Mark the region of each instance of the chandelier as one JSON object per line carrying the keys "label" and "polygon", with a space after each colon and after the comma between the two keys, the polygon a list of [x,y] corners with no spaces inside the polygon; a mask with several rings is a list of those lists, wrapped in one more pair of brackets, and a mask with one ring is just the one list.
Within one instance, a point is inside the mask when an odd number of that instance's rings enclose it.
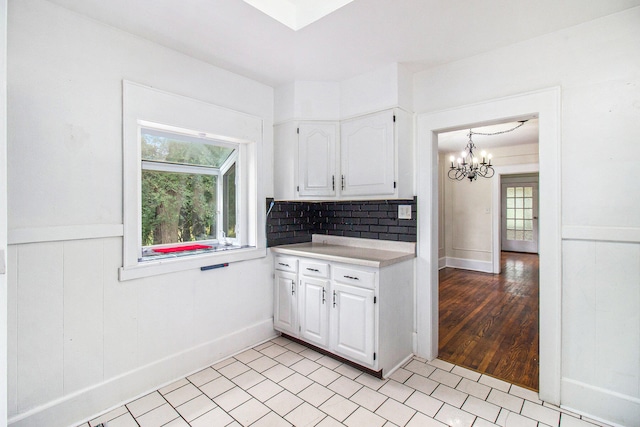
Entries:
{"label": "chandelier", "polygon": [[477,148],[472,139],[472,135],[481,135],[488,136],[501,134],[510,132],[524,125],[527,120],[518,122],[520,123],[516,127],[503,131],[491,133],[486,133],[474,132],[470,129],[468,135],[468,142],[461,154],[461,157],[450,156],[451,165],[448,172],[449,179],[460,181],[466,178],[471,182],[475,180],[479,177],[486,178],[492,178],[495,172],[491,163],[492,159],[492,155],[482,151],[479,159],[474,152]]}

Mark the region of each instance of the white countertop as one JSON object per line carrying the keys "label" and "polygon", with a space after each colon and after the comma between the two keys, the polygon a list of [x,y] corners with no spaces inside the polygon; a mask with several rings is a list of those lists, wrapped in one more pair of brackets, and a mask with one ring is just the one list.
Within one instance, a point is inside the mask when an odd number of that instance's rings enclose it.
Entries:
{"label": "white countertop", "polygon": [[381,240],[361,239],[335,236],[319,235],[313,235],[312,242],[278,246],[270,248],[274,253],[313,258],[329,261],[379,268],[415,258],[415,243],[407,242],[398,242]]}

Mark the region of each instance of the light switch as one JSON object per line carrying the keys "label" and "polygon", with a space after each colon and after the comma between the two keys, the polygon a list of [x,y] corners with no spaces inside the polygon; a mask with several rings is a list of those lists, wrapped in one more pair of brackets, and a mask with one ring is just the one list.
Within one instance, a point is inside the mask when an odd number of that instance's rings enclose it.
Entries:
{"label": "light switch", "polygon": [[399,205],[398,208],[398,219],[411,219],[411,205]]}

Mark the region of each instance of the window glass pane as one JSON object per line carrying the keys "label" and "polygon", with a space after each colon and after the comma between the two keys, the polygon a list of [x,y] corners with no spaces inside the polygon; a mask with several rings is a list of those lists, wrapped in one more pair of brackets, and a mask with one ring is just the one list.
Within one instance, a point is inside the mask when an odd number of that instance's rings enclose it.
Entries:
{"label": "window glass pane", "polygon": [[531,220],[524,220],[524,229],[527,230],[533,230],[533,221]]}
{"label": "window glass pane", "polygon": [[521,209],[515,209],[515,218],[520,219],[524,218],[523,217],[523,210]]}
{"label": "window glass pane", "polygon": [[521,187],[516,187],[515,190],[516,197],[523,197],[523,188]]}
{"label": "window glass pane", "polygon": [[524,196],[527,197],[532,197],[532,187],[524,187]]}
{"label": "window glass pane", "polygon": [[515,199],[511,198],[507,198],[506,202],[507,204],[507,208],[514,208],[515,206]]}
{"label": "window glass pane", "polygon": [[524,203],[522,198],[519,198],[515,199],[516,208],[523,208]]}
{"label": "window glass pane", "polygon": [[515,210],[513,209],[507,209],[507,218],[510,219],[515,218]]}
{"label": "window glass pane", "polygon": [[514,189],[513,187],[507,187],[507,197],[514,197],[515,194]]}
{"label": "window glass pane", "polygon": [[524,234],[524,240],[529,241],[533,241],[533,231],[525,231]]}
{"label": "window glass pane", "polygon": [[517,230],[519,231],[515,231],[515,236],[514,240],[524,240],[524,231]]}
{"label": "window glass pane", "polygon": [[235,162],[224,175],[223,178],[223,231],[226,237],[232,238],[236,238],[236,167]]}
{"label": "window glass pane", "polygon": [[525,209],[524,212],[524,218],[527,219],[532,219],[533,217],[533,213],[532,209]]}
{"label": "window glass pane", "polygon": [[531,198],[525,198],[524,201],[524,207],[527,208],[532,208],[533,203],[533,199]]}
{"label": "window glass pane", "polygon": [[513,230],[507,230],[507,239],[510,240],[515,240],[515,231]]}
{"label": "window glass pane", "polygon": [[524,226],[524,221],[522,220],[516,220],[515,229],[518,230],[523,230]]}
{"label": "window glass pane", "polygon": [[507,224],[506,222],[507,229],[514,229],[515,227],[515,220],[511,219],[507,219]]}
{"label": "window glass pane", "polygon": [[[141,152],[142,160],[145,160],[168,163],[205,166],[215,168],[219,168],[229,157],[236,150],[226,146],[218,146],[212,141],[209,143],[202,142],[181,140],[181,135],[175,135],[175,137],[155,135],[155,131],[142,129]],[[183,139],[189,139],[187,136]]]}
{"label": "window glass pane", "polygon": [[142,244],[145,246],[215,239],[217,202],[216,189],[217,176],[181,173],[142,170],[142,183],[141,187],[142,205]]}

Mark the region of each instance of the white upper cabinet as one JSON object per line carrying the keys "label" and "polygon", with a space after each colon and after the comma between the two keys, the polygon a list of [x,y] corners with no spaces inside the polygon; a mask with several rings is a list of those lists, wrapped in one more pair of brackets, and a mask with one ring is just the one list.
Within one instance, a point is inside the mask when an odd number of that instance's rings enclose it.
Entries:
{"label": "white upper cabinet", "polygon": [[411,114],[399,108],[395,108],[338,122],[318,121],[292,121],[274,126],[274,197],[278,200],[330,200],[405,199],[414,197],[413,158],[413,120]]}
{"label": "white upper cabinet", "polygon": [[298,195],[304,197],[310,196],[315,197],[334,197],[336,193],[336,141],[338,133],[338,123],[329,123],[301,122],[298,126]]}
{"label": "white upper cabinet", "polygon": [[346,196],[379,195],[394,195],[396,186],[395,179],[395,161],[394,114],[392,110],[377,113],[341,122],[341,195]]}

